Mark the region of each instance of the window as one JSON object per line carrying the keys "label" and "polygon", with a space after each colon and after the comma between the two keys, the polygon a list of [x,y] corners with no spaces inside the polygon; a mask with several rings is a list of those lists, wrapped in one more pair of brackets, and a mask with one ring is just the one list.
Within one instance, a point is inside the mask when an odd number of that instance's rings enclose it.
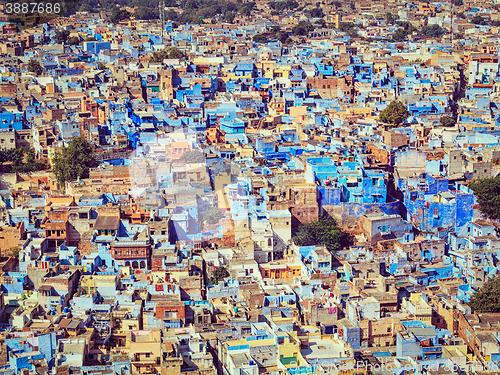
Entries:
{"label": "window", "polygon": [[145,357],[148,358],[150,358],[151,354],[152,353],[145,353]]}
{"label": "window", "polygon": [[173,319],[177,318],[177,311],[165,311],[164,313],[164,317],[165,319],[169,319],[173,318]]}

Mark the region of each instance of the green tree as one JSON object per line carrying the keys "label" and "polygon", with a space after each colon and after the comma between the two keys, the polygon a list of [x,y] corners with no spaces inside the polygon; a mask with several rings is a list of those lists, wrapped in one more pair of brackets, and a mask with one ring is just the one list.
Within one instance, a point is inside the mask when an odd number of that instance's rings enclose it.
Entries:
{"label": "green tree", "polygon": [[108,19],[108,21],[114,24],[116,24],[122,21],[129,19],[131,15],[132,14],[123,9],[118,10],[114,11]]}
{"label": "green tree", "polygon": [[193,149],[185,152],[182,155],[178,160],[184,163],[201,163],[205,162],[205,157],[203,152],[197,149]]}
{"label": "green tree", "polygon": [[54,38],[56,43],[58,44],[65,43],[67,40],[69,36],[70,32],[69,30],[57,30]]}
{"label": "green tree", "polygon": [[500,26],[500,20],[493,20],[495,21],[491,21],[491,26],[497,27]]}
{"label": "green tree", "polygon": [[179,17],[179,14],[176,12],[172,10],[169,10],[165,12],[165,19],[171,21],[178,21]]}
{"label": "green tree", "polygon": [[386,23],[392,25],[394,25],[397,21],[399,17],[396,14],[392,13],[386,13],[385,15]]}
{"label": "green tree", "polygon": [[292,33],[296,35],[306,36],[310,32],[314,30],[314,27],[310,22],[306,21],[300,21],[299,23],[292,28]]}
{"label": "green tree", "polygon": [[432,24],[434,25],[429,25],[423,26],[420,32],[427,37],[432,38],[440,37],[446,34],[447,30],[443,28],[436,24]]}
{"label": "green tree", "polygon": [[481,15],[477,14],[471,20],[471,22],[477,25],[486,25],[486,21]]}
{"label": "green tree", "polygon": [[18,245],[7,250],[5,254],[1,254],[3,255],[7,255],[10,254],[10,256],[17,259],[19,256],[20,251]]}
{"label": "green tree", "polygon": [[486,177],[486,178],[470,181],[469,187],[473,190],[479,204],[481,213],[487,217],[496,220],[500,219],[500,177]]}
{"label": "green tree", "polygon": [[217,266],[212,272],[209,282],[210,285],[216,285],[221,281],[230,276],[229,272],[227,270],[224,266]]}
{"label": "green tree", "polygon": [[267,43],[268,41],[267,37],[263,34],[257,34],[253,36],[252,39],[255,43]]}
{"label": "green tree", "polygon": [[313,8],[310,12],[311,19],[312,18],[323,18],[325,16],[323,10],[320,8]]}
{"label": "green tree", "polygon": [[80,38],[76,36],[72,36],[67,39],[67,44],[70,45],[76,45],[80,44]]}
{"label": "green tree", "polygon": [[213,225],[218,223],[220,219],[224,217],[225,215],[223,211],[221,210],[216,206],[212,206],[207,209],[202,211],[201,214],[201,218],[202,222],[208,221],[208,225],[209,224]]}
{"label": "green tree", "polygon": [[463,4],[463,0],[453,0],[453,4],[456,6],[462,6]]}
{"label": "green tree", "polygon": [[139,6],[136,12],[134,12],[134,15],[136,19],[145,20],[150,20],[157,19],[159,18],[158,11],[156,8],[152,8],[143,6]]}
{"label": "green tree", "polygon": [[392,40],[397,42],[401,42],[405,40],[408,34],[407,35],[407,31],[402,28],[399,28],[397,31],[392,34]]}
{"label": "green tree", "polygon": [[67,181],[72,181],[81,178],[88,178],[90,169],[98,166],[99,164],[95,156],[91,145],[87,142],[83,136],[79,136],[71,139],[68,146],[56,151],[52,160],[52,170],[54,173],[60,187],[64,189],[65,183]]}
{"label": "green tree", "polygon": [[380,113],[379,118],[380,121],[391,125],[398,125],[403,123],[411,115],[410,113],[404,104],[398,101],[393,101]]}
{"label": "green tree", "polygon": [[316,21],[314,25],[315,25],[321,28],[325,28],[327,25],[326,26],[326,21],[322,18],[320,18],[320,19]]}
{"label": "green tree", "polygon": [[289,36],[288,33],[284,32],[280,32],[276,34],[276,38],[282,43],[284,44],[292,42],[292,40]]}
{"label": "green tree", "polygon": [[304,246],[325,245],[329,251],[333,252],[352,245],[353,243],[353,237],[348,233],[341,230],[334,218],[328,217],[322,217],[317,221],[312,223],[302,224],[300,226],[297,235],[293,239],[294,243],[299,246]]}
{"label": "green tree", "polygon": [[107,68],[106,64],[102,63],[103,62],[98,62],[97,67],[98,70],[103,70],[107,69]]}
{"label": "green tree", "polygon": [[185,56],[184,52],[176,47],[169,47],[169,48],[159,51],[157,51],[153,52],[153,53],[149,59],[149,62],[163,62],[164,59],[174,59],[185,60]]}
{"label": "green tree", "polygon": [[20,147],[14,149],[4,150],[0,150],[0,164],[6,162],[10,162],[10,163],[2,167],[1,172],[15,172],[26,173],[46,169],[48,164],[43,160],[36,160],[35,156],[35,152],[33,148]]}
{"label": "green tree", "polygon": [[89,42],[94,41],[96,41],[96,39],[92,36],[88,37],[83,41]]}
{"label": "green tree", "polygon": [[500,274],[497,274],[484,283],[482,287],[472,296],[470,301],[468,304],[475,312],[480,313],[500,313]]}
{"label": "green tree", "polygon": [[28,66],[28,71],[33,73],[37,75],[38,76],[42,74],[44,69],[41,63],[33,58],[32,57],[29,61]]}
{"label": "green tree", "polygon": [[441,117],[439,121],[440,121],[441,125],[445,127],[452,127],[454,126],[456,122],[453,117],[446,115],[445,115]]}

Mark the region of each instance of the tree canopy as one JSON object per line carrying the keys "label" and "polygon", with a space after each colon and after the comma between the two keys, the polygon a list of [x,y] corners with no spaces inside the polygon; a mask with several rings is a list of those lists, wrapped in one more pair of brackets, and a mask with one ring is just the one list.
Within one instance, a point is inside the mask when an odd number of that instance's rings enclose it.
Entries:
{"label": "tree canopy", "polygon": [[403,28],[399,28],[397,31],[392,34],[392,40],[398,42],[403,42],[406,38],[408,34],[408,32]]}
{"label": "tree canopy", "polygon": [[56,151],[52,160],[52,169],[61,188],[64,188],[66,181],[72,181],[81,178],[88,178],[90,169],[97,167],[99,163],[96,159],[91,145],[87,142],[83,136],[79,136],[71,139],[68,146]]}
{"label": "tree canopy", "polygon": [[404,104],[398,101],[393,101],[381,112],[379,116],[379,120],[385,123],[392,125],[397,125],[401,124],[411,115]]}
{"label": "tree canopy", "polygon": [[198,149],[195,149],[184,152],[178,160],[184,163],[201,163],[205,162],[205,157],[203,152]]}
{"label": "tree canopy", "polygon": [[287,43],[291,41],[291,37],[290,39],[288,32],[282,30],[278,27],[273,26],[271,30],[268,32],[257,34],[253,36],[252,40],[256,43],[266,43],[270,41],[271,40],[277,40],[281,42],[282,43]]}
{"label": "tree canopy", "polygon": [[392,37],[393,41],[400,42],[401,42],[405,40],[407,36],[411,35],[413,32],[418,31],[416,27],[412,25],[407,21],[396,21],[395,24],[401,27],[397,30],[397,31],[393,33]]}
{"label": "tree canopy", "polygon": [[268,41],[267,37],[262,33],[260,33],[253,36],[252,39],[255,43],[267,43]]}
{"label": "tree canopy", "polygon": [[24,173],[36,171],[46,169],[48,164],[43,160],[37,161],[35,157],[35,151],[33,148],[19,147],[19,148],[4,150],[0,150],[0,164],[7,162],[6,165],[2,165],[0,171],[1,172],[9,173],[10,172],[19,172]]}
{"label": "tree canopy", "polygon": [[334,251],[348,247],[353,244],[353,237],[348,233],[341,230],[334,218],[328,217],[322,217],[317,221],[312,223],[302,224],[299,227],[298,233],[293,239],[294,243],[299,246],[325,245],[329,251],[334,252]]}
{"label": "tree canopy", "polygon": [[480,313],[500,313],[500,274],[498,274],[493,277],[484,283],[482,287],[472,296],[470,301],[468,304],[475,312]]}
{"label": "tree canopy", "polygon": [[443,28],[436,24],[432,24],[434,25],[427,25],[422,27],[420,31],[420,33],[429,38],[437,38],[441,37],[448,32],[447,31],[447,30]]}
{"label": "tree canopy", "polygon": [[28,71],[33,73],[37,75],[38,76],[42,74],[44,69],[43,68],[42,64],[38,61],[32,58],[29,60],[28,67]]}
{"label": "tree canopy", "polygon": [[298,35],[305,36],[309,34],[309,32],[314,30],[314,27],[310,22],[306,21],[300,21],[299,23],[292,28],[292,33],[296,35]]}
{"label": "tree canopy", "polygon": [[323,18],[325,16],[323,10],[320,8],[313,8],[310,12],[311,19],[312,18]]}
{"label": "tree canopy", "polygon": [[72,36],[67,39],[67,44],[70,45],[76,45],[80,44],[80,38],[76,36]]}
{"label": "tree canopy", "polygon": [[150,62],[157,62],[155,63],[163,62],[164,59],[177,59],[181,60],[185,59],[185,55],[184,52],[176,47],[170,47],[168,48],[160,51],[156,51],[150,56],[149,61]]}
{"label": "tree canopy", "polygon": [[354,23],[350,22],[340,22],[339,25],[339,30],[346,33],[351,37],[356,37],[358,36],[357,29]]}
{"label": "tree canopy", "polygon": [[209,282],[210,285],[216,285],[230,275],[226,268],[223,266],[217,266],[212,272]]}
{"label": "tree canopy", "polygon": [[440,121],[441,125],[445,127],[452,127],[454,126],[456,122],[454,118],[450,116],[446,115],[445,115],[441,117],[439,121]]}
{"label": "tree canopy", "polygon": [[118,10],[114,11],[108,19],[108,21],[114,24],[116,24],[122,21],[129,19],[131,15],[131,13],[123,9]]}
{"label": "tree canopy", "polygon": [[397,21],[399,18],[400,17],[396,14],[392,13],[386,13],[385,16],[386,22],[389,24],[394,25]]}
{"label": "tree canopy", "polygon": [[478,25],[486,25],[486,21],[481,15],[477,14],[471,19],[471,23]]}
{"label": "tree canopy", "polygon": [[487,217],[493,219],[500,219],[500,177],[486,177],[486,178],[470,181],[469,187],[473,190],[479,204],[481,213]]}
{"label": "tree canopy", "polygon": [[56,43],[60,44],[66,42],[69,36],[70,32],[69,30],[57,30],[54,38]]}
{"label": "tree canopy", "polygon": [[224,217],[225,213],[216,206],[212,206],[207,209],[202,211],[201,214],[201,218],[202,222],[208,221],[208,225],[209,224],[213,225],[218,223],[220,219]]}
{"label": "tree canopy", "polygon": [[276,1],[268,2],[267,5],[272,9],[277,11],[282,12],[285,10],[291,10],[295,9],[299,7],[299,3],[297,1],[293,0],[287,0],[283,1]]}

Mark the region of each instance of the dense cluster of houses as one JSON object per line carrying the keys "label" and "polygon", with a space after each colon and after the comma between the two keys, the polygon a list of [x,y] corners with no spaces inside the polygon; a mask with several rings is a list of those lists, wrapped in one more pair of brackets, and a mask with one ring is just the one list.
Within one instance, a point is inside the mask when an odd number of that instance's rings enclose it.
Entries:
{"label": "dense cluster of houses", "polygon": [[[447,3],[355,2],[323,5],[324,21],[336,27],[312,30],[307,36],[257,43],[252,38],[277,26],[287,31],[301,21],[300,11],[270,16],[266,2],[258,2],[251,16],[236,16],[233,24],[178,25],[166,21],[163,32],[157,23],[131,19],[112,26],[102,14],[79,14],[20,31],[8,23],[0,25],[0,151],[33,148],[37,159],[51,163],[54,153],[79,135],[91,144],[100,163],[85,177],[59,185],[52,171],[0,174],[0,375],[83,374],[249,375],[270,374],[495,374],[494,363],[500,359],[500,314],[476,314],[468,305],[472,295],[499,271],[500,245],[496,222],[483,218],[469,181],[500,174],[500,98],[498,28],[469,22],[478,12],[488,21],[497,21],[500,14],[494,5],[468,1],[454,9]],[[298,246],[293,239],[300,227],[324,217],[332,217],[354,240],[352,246],[333,251],[324,245]],[[399,27],[388,22],[387,12],[415,26],[438,25],[451,32],[438,38],[423,37],[416,31],[401,43],[389,40]],[[380,113],[394,101],[402,102],[410,114],[403,123],[391,125],[379,121]],[[166,47],[182,52],[182,58],[151,62],[151,54]],[[356,38],[339,30],[339,23],[353,22],[361,27]],[[80,44],[58,43],[62,29]],[[30,62],[39,61],[44,71],[38,75],[29,70]],[[464,18],[450,16],[460,11]]]}

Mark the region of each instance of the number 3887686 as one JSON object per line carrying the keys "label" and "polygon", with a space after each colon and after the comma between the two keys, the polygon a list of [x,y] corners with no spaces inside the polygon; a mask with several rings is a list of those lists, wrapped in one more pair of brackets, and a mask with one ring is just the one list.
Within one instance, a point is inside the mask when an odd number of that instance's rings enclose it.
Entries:
{"label": "number 3887686", "polygon": [[5,13],[10,14],[33,14],[35,13],[58,14],[61,12],[61,4],[57,3],[35,3],[31,3],[25,2],[19,3],[5,3]]}

